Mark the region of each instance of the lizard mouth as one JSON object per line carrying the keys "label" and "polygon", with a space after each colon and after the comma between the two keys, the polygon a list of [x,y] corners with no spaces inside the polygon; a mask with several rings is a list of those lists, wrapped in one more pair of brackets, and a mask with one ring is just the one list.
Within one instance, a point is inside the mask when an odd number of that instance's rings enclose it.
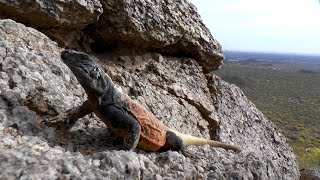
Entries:
{"label": "lizard mouth", "polygon": [[69,65],[67,66],[74,64],[78,64],[77,61],[78,61],[82,58],[80,57],[85,55],[83,54],[72,50],[66,49],[61,52],[61,58],[65,64]]}
{"label": "lizard mouth", "polygon": [[61,59],[62,59],[64,63],[68,64],[70,63],[74,63],[74,65],[77,58],[75,57],[78,57],[80,55],[79,52],[74,51],[69,49],[64,49],[61,53]]}

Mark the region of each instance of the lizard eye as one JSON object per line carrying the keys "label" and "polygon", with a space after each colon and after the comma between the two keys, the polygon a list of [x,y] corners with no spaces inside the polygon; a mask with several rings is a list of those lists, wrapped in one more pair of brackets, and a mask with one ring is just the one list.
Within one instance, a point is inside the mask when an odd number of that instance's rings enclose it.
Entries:
{"label": "lizard eye", "polygon": [[97,79],[101,76],[100,72],[100,69],[96,67],[95,68],[94,67],[90,73],[90,77],[95,78],[93,79]]}

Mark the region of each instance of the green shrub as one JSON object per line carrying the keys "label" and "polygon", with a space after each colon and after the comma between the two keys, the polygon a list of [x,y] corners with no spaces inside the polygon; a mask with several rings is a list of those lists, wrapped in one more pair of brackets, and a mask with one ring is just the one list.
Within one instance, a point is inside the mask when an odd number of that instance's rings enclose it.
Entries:
{"label": "green shrub", "polygon": [[293,148],[294,148],[294,152],[297,156],[300,167],[301,168],[308,168],[313,167],[320,168],[320,148],[306,148],[296,145],[294,145]]}

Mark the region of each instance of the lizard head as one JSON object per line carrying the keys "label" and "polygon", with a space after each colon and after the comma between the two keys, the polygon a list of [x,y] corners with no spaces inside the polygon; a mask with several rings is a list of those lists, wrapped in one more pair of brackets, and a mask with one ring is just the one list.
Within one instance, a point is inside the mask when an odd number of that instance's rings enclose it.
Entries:
{"label": "lizard head", "polygon": [[76,77],[78,81],[88,94],[100,96],[101,95],[107,90],[108,90],[110,81],[108,78],[109,78],[93,60],[87,54],[71,50],[63,50],[61,53],[61,57],[63,61],[70,69]]}

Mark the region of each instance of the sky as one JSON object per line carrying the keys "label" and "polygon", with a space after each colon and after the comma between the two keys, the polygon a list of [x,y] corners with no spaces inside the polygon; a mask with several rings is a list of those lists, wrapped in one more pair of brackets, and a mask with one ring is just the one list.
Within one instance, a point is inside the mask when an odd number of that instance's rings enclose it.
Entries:
{"label": "sky", "polygon": [[198,12],[201,16],[203,21],[213,35],[221,44],[224,50],[252,51],[265,52],[277,52],[305,54],[320,54],[320,0],[188,0],[197,7]]}

